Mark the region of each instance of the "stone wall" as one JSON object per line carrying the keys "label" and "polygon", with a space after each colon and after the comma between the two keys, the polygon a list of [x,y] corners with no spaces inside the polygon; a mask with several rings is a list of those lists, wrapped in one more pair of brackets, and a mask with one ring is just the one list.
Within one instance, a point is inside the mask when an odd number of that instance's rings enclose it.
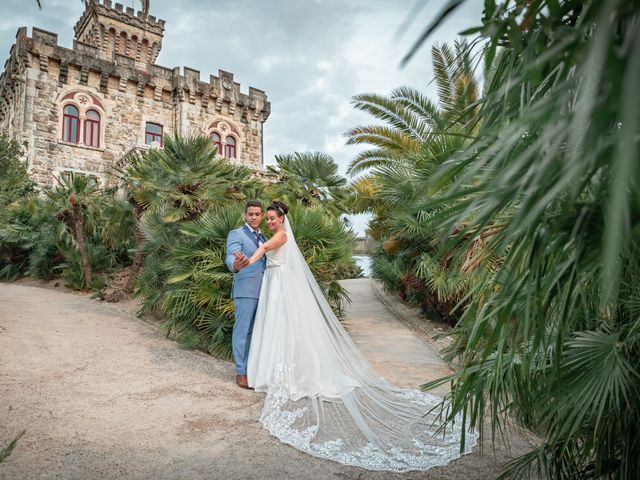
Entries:
{"label": "stone wall", "polygon": [[[218,76],[211,75],[208,82],[202,82],[198,71],[185,67],[182,73],[179,68],[171,69],[150,63],[142,64],[137,60],[113,51],[110,58],[105,58],[104,48],[75,40],[72,50],[58,46],[57,34],[34,28],[30,38],[25,28],[20,28],[0,80],[0,129],[26,142],[29,170],[41,186],[51,186],[62,171],[70,171],[94,175],[103,184],[108,184],[110,169],[132,149],[145,148],[145,123],[151,122],[163,125],[163,134],[170,135],[177,132],[183,135],[208,134],[215,128],[235,133],[237,140],[237,162],[251,167],[258,171],[263,171],[262,126],[270,114],[270,105],[264,92],[250,87],[248,95],[240,92],[240,85],[234,81],[231,73],[219,70]],[[83,111],[90,107],[100,111],[102,132],[99,148],[84,146],[81,137],[78,146],[62,141],[62,110],[65,102],[73,102]]]}

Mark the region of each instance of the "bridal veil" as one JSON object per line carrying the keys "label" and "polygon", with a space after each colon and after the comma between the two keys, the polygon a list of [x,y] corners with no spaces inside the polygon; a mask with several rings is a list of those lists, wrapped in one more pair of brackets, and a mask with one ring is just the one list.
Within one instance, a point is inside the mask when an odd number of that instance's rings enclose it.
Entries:
{"label": "bridal veil", "polygon": [[278,316],[274,332],[277,336],[273,362],[266,388],[256,388],[267,392],[260,422],[279,440],[312,455],[368,469],[397,471],[424,470],[445,464],[471,450],[476,442],[476,435],[467,433],[465,449],[460,449],[464,426],[462,420],[444,429],[440,418],[440,398],[420,391],[396,387],[378,375],[355,345],[331,309],[298,247],[289,220],[284,216],[288,240],[271,260],[275,267],[279,269],[277,282],[282,284],[266,288],[266,303],[277,309],[256,314],[256,328],[260,322],[259,315]]}

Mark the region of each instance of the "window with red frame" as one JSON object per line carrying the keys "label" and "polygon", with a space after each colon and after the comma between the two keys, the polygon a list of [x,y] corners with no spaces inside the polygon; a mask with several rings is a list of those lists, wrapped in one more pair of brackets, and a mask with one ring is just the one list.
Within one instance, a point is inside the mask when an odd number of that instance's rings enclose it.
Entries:
{"label": "window with red frame", "polygon": [[86,114],[86,118],[84,122],[84,136],[83,140],[85,145],[96,148],[100,146],[100,116],[98,112],[94,110],[89,110]]}
{"label": "window with red frame", "polygon": [[211,135],[212,140],[214,145],[217,147],[217,151],[218,155],[223,155],[222,141],[220,136],[218,133],[214,132]]}
{"label": "window with red frame", "polygon": [[226,139],[225,157],[229,159],[235,159],[236,157],[236,142],[234,137],[230,136],[229,135]]}
{"label": "window with red frame", "polygon": [[77,144],[79,140],[79,132],[80,122],[78,109],[72,105],[66,105],[63,110],[63,136],[62,134],[63,141],[71,143]]}
{"label": "window with red frame", "polygon": [[160,146],[164,145],[163,144],[163,126],[158,124],[147,122],[145,130],[145,144],[149,145],[155,141],[159,142]]}

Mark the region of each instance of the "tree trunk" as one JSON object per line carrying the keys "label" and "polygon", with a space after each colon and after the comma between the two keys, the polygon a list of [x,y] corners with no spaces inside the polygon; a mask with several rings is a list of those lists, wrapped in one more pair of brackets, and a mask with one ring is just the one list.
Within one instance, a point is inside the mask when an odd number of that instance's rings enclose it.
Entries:
{"label": "tree trunk", "polygon": [[81,207],[82,206],[75,201],[75,197],[71,194],[70,199],[72,220],[74,231],[74,235],[78,244],[78,248],[81,255],[85,281],[85,290],[89,290],[93,282],[91,268],[83,231],[84,229],[84,222],[82,216]]}
{"label": "tree trunk", "polygon": [[133,206],[133,211],[135,219],[135,241],[136,251],[133,258],[131,270],[124,287],[116,290],[106,295],[104,299],[109,302],[117,302],[133,293],[139,272],[143,265],[144,256],[140,248],[144,240],[144,236],[140,226],[140,219],[143,212],[141,207],[131,199],[130,202]]}

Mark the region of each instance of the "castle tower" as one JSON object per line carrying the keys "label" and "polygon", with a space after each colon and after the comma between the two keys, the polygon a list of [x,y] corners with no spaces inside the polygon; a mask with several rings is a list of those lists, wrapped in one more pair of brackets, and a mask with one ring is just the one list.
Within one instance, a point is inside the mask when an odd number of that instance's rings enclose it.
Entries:
{"label": "castle tower", "polygon": [[199,71],[188,67],[166,67],[155,63],[162,45],[165,22],[149,15],[149,0],[143,0],[140,12],[106,0],[85,0],[84,11],[74,28],[75,38],[71,49],[58,45],[58,34],[34,27],[30,37],[26,27],[19,28],[8,58],[0,75],[0,129],[23,143],[31,177],[41,186],[55,185],[57,180],[73,174],[91,176],[101,185],[109,185],[113,168],[125,165],[131,152],[162,147],[165,135],[205,135],[210,137],[220,157],[252,169],[257,176],[264,174],[263,143],[263,126],[270,113],[270,104],[264,91],[251,87],[245,94],[231,72],[218,70],[218,74],[202,78]]}
{"label": "castle tower", "polygon": [[165,22],[149,14],[149,0],[142,1],[142,10],[136,12],[132,7],[124,8],[119,2],[112,6],[111,0],[105,0],[101,3],[97,0],[85,0],[85,11],[74,27],[76,40],[98,48],[102,59],[112,60],[117,53],[146,65],[154,63],[161,49]]}

